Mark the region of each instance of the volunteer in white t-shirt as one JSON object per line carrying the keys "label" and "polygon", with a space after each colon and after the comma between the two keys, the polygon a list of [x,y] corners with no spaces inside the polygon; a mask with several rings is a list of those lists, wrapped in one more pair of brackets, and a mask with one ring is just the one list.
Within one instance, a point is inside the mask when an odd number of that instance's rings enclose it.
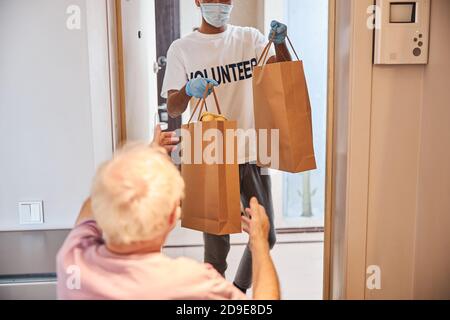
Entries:
{"label": "volunteer in white t-shirt", "polygon": [[[167,67],[161,96],[168,99],[168,112],[173,117],[177,117],[186,111],[192,98],[202,98],[209,83],[215,85],[223,115],[231,120],[236,120],[240,129],[254,129],[253,97],[252,82],[253,71],[268,41],[261,32],[253,28],[232,26],[228,24],[232,8],[232,0],[195,0],[195,4],[201,9],[203,19],[201,26],[198,30],[172,44],[167,55]],[[276,238],[274,223],[270,176],[261,175],[261,170],[255,164],[257,158],[256,145],[243,138],[243,142],[238,147],[240,170],[241,198],[244,206],[248,207],[250,199],[255,196],[266,210],[271,222],[270,247],[275,246]],[[210,263],[224,276],[227,267],[227,256],[230,249],[230,237],[205,234],[205,262]],[[273,20],[269,37],[274,41],[276,53],[271,48],[268,63],[292,60],[285,42],[287,31],[286,25]],[[251,287],[252,279],[251,248],[247,247],[235,278],[235,285],[244,292]],[[214,103],[208,97],[208,105],[213,113]]]}

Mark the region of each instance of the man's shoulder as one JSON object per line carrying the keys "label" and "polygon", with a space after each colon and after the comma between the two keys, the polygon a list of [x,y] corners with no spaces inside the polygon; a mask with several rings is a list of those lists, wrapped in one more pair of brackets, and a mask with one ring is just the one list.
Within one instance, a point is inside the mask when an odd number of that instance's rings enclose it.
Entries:
{"label": "man's shoulder", "polygon": [[231,33],[232,37],[241,41],[247,46],[250,48],[258,43],[259,43],[261,38],[264,38],[263,34],[257,29],[253,27],[250,27],[232,26]]}
{"label": "man's shoulder", "polygon": [[173,48],[179,48],[189,44],[199,38],[196,30],[180,38],[173,41],[170,47]]}
{"label": "man's shoulder", "polygon": [[183,54],[190,53],[192,50],[192,46],[196,44],[196,37],[194,32],[190,34],[174,41],[172,43],[170,46],[168,51],[169,51],[168,55],[182,56]]}
{"label": "man's shoulder", "polygon": [[247,26],[240,26],[230,25],[229,27],[231,28],[231,32],[236,34],[240,34],[245,36],[256,37],[260,35],[262,35],[261,31],[253,27]]}
{"label": "man's shoulder", "polygon": [[[229,28],[228,33],[235,35],[239,35],[248,37],[252,37],[254,38],[262,35],[261,31],[253,27],[245,26],[238,26],[229,24],[228,27]],[[204,40],[201,34],[200,35],[198,31],[194,31],[174,41],[171,46],[173,48],[181,48],[192,43],[194,41]]]}

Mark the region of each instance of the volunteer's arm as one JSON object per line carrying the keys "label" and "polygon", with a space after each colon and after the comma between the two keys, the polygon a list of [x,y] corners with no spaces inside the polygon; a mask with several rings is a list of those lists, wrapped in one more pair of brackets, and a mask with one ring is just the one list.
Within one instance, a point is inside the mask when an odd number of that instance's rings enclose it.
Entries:
{"label": "volunteer's arm", "polygon": [[289,50],[286,44],[286,42],[283,42],[285,43],[275,45],[276,53],[276,62],[279,62],[292,61],[292,58]]}
{"label": "volunteer's arm", "polygon": [[250,236],[250,244],[253,258],[252,262],[253,274],[253,296],[254,300],[279,300],[281,296],[280,291],[280,287],[277,273],[274,264],[270,255],[270,249],[268,239],[270,227],[269,220],[264,208],[259,204],[256,198],[253,198],[250,203],[250,209],[245,209],[250,218],[243,217],[244,232],[245,230]]}
{"label": "volunteer's arm", "polygon": [[186,90],[186,86],[179,90],[170,90],[168,93],[167,107],[170,117],[175,118],[176,118],[183,114],[186,110],[190,101],[191,97],[187,95]]}
{"label": "volunteer's arm", "polygon": [[292,61],[292,58],[290,52],[286,43],[287,33],[288,29],[286,25],[277,21],[272,21],[271,26],[271,31],[269,36],[269,40],[271,40],[275,44],[276,56],[271,57],[268,61],[268,63],[274,63],[279,62]]}
{"label": "volunteer's arm", "polygon": [[[192,97],[198,98],[199,99],[203,97],[205,93],[208,86],[216,86],[220,85],[214,80],[205,78],[198,78],[190,80],[181,90],[168,90],[168,96],[167,107],[169,115],[173,118],[175,118],[181,115],[185,112]],[[207,95],[212,94],[212,89],[208,89]]]}

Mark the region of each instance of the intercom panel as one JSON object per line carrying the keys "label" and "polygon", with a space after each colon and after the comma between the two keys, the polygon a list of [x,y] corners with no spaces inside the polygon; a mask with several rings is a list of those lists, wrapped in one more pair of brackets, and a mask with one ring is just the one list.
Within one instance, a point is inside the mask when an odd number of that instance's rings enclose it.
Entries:
{"label": "intercom panel", "polygon": [[377,14],[376,12],[375,45],[374,64],[427,64],[429,52],[430,6],[430,0],[377,0],[376,5]]}

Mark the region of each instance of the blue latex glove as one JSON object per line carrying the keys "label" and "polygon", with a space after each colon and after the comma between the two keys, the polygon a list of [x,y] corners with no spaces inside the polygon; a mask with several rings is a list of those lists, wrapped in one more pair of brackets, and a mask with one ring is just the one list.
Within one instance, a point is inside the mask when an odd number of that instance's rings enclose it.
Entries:
{"label": "blue latex glove", "polygon": [[[186,86],[186,94],[191,97],[194,97],[200,99],[204,97],[204,94],[208,85],[214,85],[212,86],[216,87],[219,85],[217,81],[210,79],[204,78],[198,77],[200,78],[193,79],[188,82]],[[212,88],[210,88],[207,95],[209,96],[212,92]]]}
{"label": "blue latex glove", "polygon": [[273,20],[271,24],[271,30],[269,36],[269,40],[271,40],[276,44],[280,44],[284,43],[287,36],[287,31],[288,29],[286,25],[277,21]]}

